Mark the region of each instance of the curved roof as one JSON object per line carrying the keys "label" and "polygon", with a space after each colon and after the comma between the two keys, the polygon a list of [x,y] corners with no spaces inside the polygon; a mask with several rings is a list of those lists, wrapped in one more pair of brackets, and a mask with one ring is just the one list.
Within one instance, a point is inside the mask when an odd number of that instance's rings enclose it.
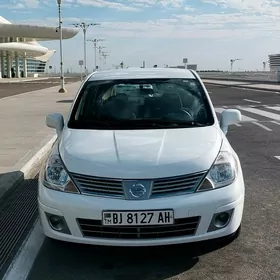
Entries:
{"label": "curved roof", "polygon": [[0,23],[5,24],[11,24],[11,22],[10,22],[4,18],[0,16]]}
{"label": "curved roof", "polygon": [[[43,61],[48,61],[55,52],[55,50],[50,50],[47,48],[40,45],[36,40],[42,41],[49,40],[60,40],[60,34],[58,27],[50,27],[34,25],[18,24],[13,24],[4,18],[0,16],[0,38],[11,37],[21,38],[25,42],[4,42],[2,43],[0,39],[0,52],[5,51],[13,53],[17,53],[17,55],[22,56],[28,57]],[[62,28],[62,39],[69,39],[77,35],[79,31],[79,28]]]}
{"label": "curved roof", "polygon": [[[2,17],[0,17],[0,37],[17,37],[32,38],[42,40],[59,40],[60,38],[60,33],[58,29],[58,27],[51,27],[35,25],[17,24],[13,24]],[[79,31],[79,28],[62,28],[62,38],[65,39],[69,39],[77,35]]]}
{"label": "curved roof", "polygon": [[[32,38],[42,40],[59,40],[60,38],[60,34],[57,27],[49,27],[39,26],[25,25],[3,24],[0,23],[0,37],[17,37]],[[79,31],[79,29],[75,28],[62,28],[62,38],[65,39],[69,39],[77,35]]]}
{"label": "curved roof", "polygon": [[11,43],[0,43],[0,50],[10,51],[21,52],[32,52],[37,54],[38,55],[44,55],[48,50],[48,48],[38,45],[33,45],[25,43],[21,43],[13,42]]}

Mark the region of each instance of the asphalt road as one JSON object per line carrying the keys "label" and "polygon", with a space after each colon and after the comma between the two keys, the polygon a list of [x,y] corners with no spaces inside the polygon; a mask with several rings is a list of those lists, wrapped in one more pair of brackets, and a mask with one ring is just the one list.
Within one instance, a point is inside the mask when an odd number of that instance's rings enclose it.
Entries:
{"label": "asphalt road", "polygon": [[241,88],[239,89],[228,86],[208,85],[206,84],[207,88],[212,100],[214,106],[222,106],[255,105],[271,105],[280,104],[280,94],[275,92],[263,91],[258,91],[250,89],[245,89]]}
{"label": "asphalt road", "polygon": [[[17,95],[22,93],[34,91],[51,87],[60,85],[60,79],[58,78],[47,78],[49,79],[29,81],[23,82],[3,83],[0,82],[0,99],[6,97]],[[71,83],[81,80],[79,79],[81,78],[77,77],[65,78],[65,84],[70,83]]]}
{"label": "asphalt road", "polygon": [[[161,280],[165,279],[176,280],[280,280],[280,190],[279,186],[280,178],[280,161],[274,156],[280,156],[280,123],[277,119],[280,115],[278,104],[280,104],[280,95],[272,93],[255,91],[245,91],[236,89],[212,86],[207,86],[215,106],[218,110],[225,107],[232,108],[240,108],[243,115],[255,120],[242,122],[239,126],[229,127],[228,139],[240,157],[246,184],[246,195],[242,231],[239,238],[227,246],[209,243],[151,248],[118,248],[78,245],[52,241],[45,239],[27,280],[92,280]],[[256,109],[261,111],[248,112],[242,109]],[[274,104],[274,109],[264,106]],[[257,101],[261,103],[250,102],[243,99]]]}

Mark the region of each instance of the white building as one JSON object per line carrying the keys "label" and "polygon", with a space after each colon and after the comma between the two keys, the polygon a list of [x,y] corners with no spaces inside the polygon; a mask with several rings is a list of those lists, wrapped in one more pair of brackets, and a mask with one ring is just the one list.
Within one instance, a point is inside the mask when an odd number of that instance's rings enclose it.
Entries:
{"label": "white building", "polygon": [[280,54],[271,54],[270,53],[269,58],[270,71],[277,71],[277,70],[280,66]]}
{"label": "white building", "polygon": [[[33,25],[19,24],[13,24],[0,16],[0,78],[22,77],[26,77],[30,75],[34,76],[35,73],[45,72],[44,71],[46,63],[55,52],[55,50],[51,50],[39,44],[38,41],[60,40],[60,33],[58,27],[49,27]],[[69,39],[77,35],[80,29],[76,28],[63,28],[63,39]]]}

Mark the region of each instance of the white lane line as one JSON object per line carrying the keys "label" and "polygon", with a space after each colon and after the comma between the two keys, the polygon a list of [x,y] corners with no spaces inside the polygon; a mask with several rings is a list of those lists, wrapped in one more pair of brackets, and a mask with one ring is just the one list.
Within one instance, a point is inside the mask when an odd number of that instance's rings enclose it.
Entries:
{"label": "white lane line", "polygon": [[[251,118],[242,114],[241,117],[241,122],[247,122],[258,121],[257,119]],[[225,109],[223,108],[217,108],[219,107],[215,108],[215,110],[216,112],[221,114]],[[239,106],[235,106],[238,108],[239,108]]]}
{"label": "white lane line", "polygon": [[280,123],[275,121],[270,121],[270,122],[275,124],[280,125]]}
{"label": "white lane line", "polygon": [[222,113],[225,109],[224,108],[220,108],[216,107],[218,108],[215,107],[215,111],[218,113]]}
{"label": "white lane line", "polygon": [[35,225],[19,250],[14,260],[11,264],[4,276],[3,280],[26,280],[34,262],[39,251],[43,243],[45,237],[42,231],[40,223],[38,218]]}
{"label": "white lane line", "polygon": [[257,122],[251,122],[254,124],[266,130],[267,131],[271,131],[273,130]]}
{"label": "white lane line", "polygon": [[245,101],[249,102],[256,103],[260,104],[262,102],[248,99],[242,99]]}
{"label": "white lane line", "polygon": [[278,111],[280,111],[280,107],[274,106],[276,107],[266,106],[266,108]]}
{"label": "white lane line", "polygon": [[235,124],[235,126],[241,127],[243,125],[239,124]]}
{"label": "white lane line", "polygon": [[268,118],[272,119],[277,120],[279,121],[280,119],[280,115],[273,113],[268,112],[254,108],[250,108],[240,107],[240,110],[242,110],[253,113],[254,114],[260,115],[265,117]]}
{"label": "white lane line", "polygon": [[280,160],[280,156],[275,156],[276,159]]}

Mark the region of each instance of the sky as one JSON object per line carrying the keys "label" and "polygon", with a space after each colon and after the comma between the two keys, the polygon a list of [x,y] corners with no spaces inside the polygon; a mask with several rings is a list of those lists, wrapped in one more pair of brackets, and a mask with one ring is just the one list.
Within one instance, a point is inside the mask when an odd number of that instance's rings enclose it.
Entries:
{"label": "sky", "polygon": [[[104,69],[112,68],[123,61],[125,66],[138,67],[145,61],[148,68],[157,63],[158,67],[183,65],[183,58],[188,58],[189,64],[198,64],[198,70],[230,70],[230,59],[239,59],[233,65],[234,70],[244,71],[242,70],[262,71],[264,62],[268,61],[268,55],[274,53],[280,53],[280,0],[62,0],[63,27],[71,27],[71,24],[83,21],[87,23],[99,23],[99,26],[90,26],[87,31],[87,40],[98,38],[105,39],[100,44],[108,54],[106,64],[102,63]],[[13,23],[23,23],[53,26],[58,26],[58,12],[56,0],[0,0],[0,15]],[[64,62],[65,70],[79,71],[78,61],[83,59],[83,35],[81,30],[74,38],[63,41]],[[59,41],[45,41],[40,43],[48,48],[58,50],[48,63],[59,70]],[[94,50],[92,42],[87,42],[87,65],[90,70],[94,68]]]}

